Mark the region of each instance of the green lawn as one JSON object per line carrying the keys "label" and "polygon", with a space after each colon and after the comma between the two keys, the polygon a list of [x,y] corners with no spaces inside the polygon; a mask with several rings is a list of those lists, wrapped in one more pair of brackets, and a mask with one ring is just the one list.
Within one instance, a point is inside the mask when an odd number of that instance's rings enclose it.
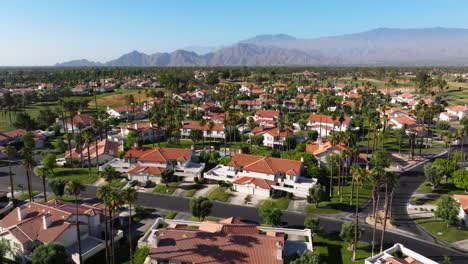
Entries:
{"label": "green lawn", "polygon": [[222,187],[219,187],[215,189],[208,195],[208,198],[215,201],[226,202],[228,202],[227,201],[231,195],[231,194],[226,191],[226,188]]}
{"label": "green lawn", "polygon": [[318,236],[313,237],[314,252],[320,253],[321,257],[322,263],[363,263],[365,259],[371,255],[371,246],[368,244],[363,242],[359,242],[357,247],[356,256],[356,261],[352,262],[352,251],[347,250],[348,244],[341,240],[335,236],[328,236],[326,237]]}
{"label": "green lawn", "polygon": [[174,219],[175,217],[175,216],[179,213],[175,211],[171,211],[167,213],[164,218],[167,219]]}
{"label": "green lawn", "polygon": [[[352,187],[351,182],[348,182],[348,185],[343,187],[342,201],[340,203],[340,197],[338,194],[338,189],[336,185],[334,188],[333,198],[329,201],[324,201],[320,203],[318,208],[315,207],[315,205],[311,204],[306,205],[305,212],[308,213],[336,213],[342,211],[353,211],[355,208],[355,197],[352,198],[352,205],[350,205],[350,196],[352,192]],[[358,201],[360,206],[364,204],[369,200],[371,196],[372,188],[369,183],[365,182],[360,188],[359,193],[359,197]],[[355,196],[356,192],[354,192],[353,196]]]}
{"label": "green lawn", "polygon": [[[74,203],[75,201],[75,197],[73,196],[65,195],[59,198],[57,197],[53,194],[48,196],[48,201],[55,199],[59,199],[64,201],[67,202]],[[80,196],[79,198],[78,196],[78,200],[81,200]]]}
{"label": "green lawn", "polygon": [[433,236],[448,242],[454,242],[462,240],[468,239],[468,230],[453,226],[449,226],[448,229],[446,225],[442,220],[432,219],[419,219],[415,221],[428,232],[432,234]]}
{"label": "green lawn", "polygon": [[117,188],[121,188],[125,186],[128,183],[125,181],[120,180],[122,179],[116,179],[118,180],[113,180],[111,183],[111,187]]}
{"label": "green lawn", "polygon": [[166,194],[170,195],[170,194],[174,193],[175,189],[178,187],[179,183],[177,182],[172,182],[167,185],[165,184],[158,184],[153,190],[153,192],[162,194]]}
{"label": "green lawn", "polygon": [[290,199],[286,197],[279,197],[281,198],[274,199],[270,199],[264,202],[265,203],[261,206],[270,206],[275,207],[281,210],[285,210],[288,208],[290,201]]}
{"label": "green lawn", "polygon": [[[26,191],[19,195],[15,196],[15,199],[19,201],[24,201],[28,199],[29,197],[28,192]],[[40,193],[42,192],[36,191],[32,191],[33,196],[35,196],[39,194]]]}
{"label": "green lawn", "polygon": [[203,185],[199,184],[194,184],[190,186],[189,190],[187,190],[185,196],[189,198],[193,197],[197,191],[203,188]]}
{"label": "green lawn", "polygon": [[[208,216],[206,216],[203,221],[210,221],[217,222],[222,219],[218,217]],[[201,221],[197,218],[199,217],[196,217],[192,216],[190,220],[193,221]],[[198,227],[194,228],[197,229],[198,229]]]}
{"label": "green lawn", "polygon": [[450,177],[447,182],[446,182],[444,178],[440,183],[438,188],[434,190],[432,190],[432,185],[428,182],[426,181],[421,184],[415,192],[418,193],[435,193],[443,195],[444,194],[450,195],[457,194],[464,194],[464,190],[457,188],[453,183]]}
{"label": "green lawn", "polygon": [[74,180],[78,180],[79,181],[83,184],[91,184],[95,182],[98,178],[98,172],[97,168],[93,167],[92,169],[91,167],[91,176],[89,176],[88,172],[88,168],[58,168],[54,169],[54,175],[49,175],[49,178],[61,178],[68,181]]}

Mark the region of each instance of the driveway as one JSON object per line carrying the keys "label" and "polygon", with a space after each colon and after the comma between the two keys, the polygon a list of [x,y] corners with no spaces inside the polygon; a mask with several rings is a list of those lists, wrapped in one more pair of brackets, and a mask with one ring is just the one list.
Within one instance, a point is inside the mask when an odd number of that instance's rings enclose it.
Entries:
{"label": "driveway", "polygon": [[240,205],[244,205],[245,203],[245,198],[247,195],[247,194],[239,192],[231,192],[231,195],[228,201],[228,203],[233,204]]}
{"label": "driveway", "polygon": [[195,197],[205,196],[205,197],[219,185],[215,184],[204,184],[204,188],[201,189],[196,192],[194,196]]}
{"label": "driveway", "polygon": [[307,202],[305,199],[292,199],[287,210],[290,211],[299,212],[303,213],[305,209]]}

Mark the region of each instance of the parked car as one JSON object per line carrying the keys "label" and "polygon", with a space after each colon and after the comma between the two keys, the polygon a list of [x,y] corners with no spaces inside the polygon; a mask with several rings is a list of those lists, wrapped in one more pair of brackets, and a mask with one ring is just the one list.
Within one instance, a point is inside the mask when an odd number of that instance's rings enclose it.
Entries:
{"label": "parked car", "polygon": [[138,183],[138,181],[136,180],[131,180],[128,184],[129,187],[135,187]]}

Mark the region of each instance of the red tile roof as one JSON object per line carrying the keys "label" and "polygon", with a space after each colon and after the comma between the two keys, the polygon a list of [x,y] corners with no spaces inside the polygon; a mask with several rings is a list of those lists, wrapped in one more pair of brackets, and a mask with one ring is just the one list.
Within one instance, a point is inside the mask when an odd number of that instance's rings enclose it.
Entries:
{"label": "red tile roof", "polygon": [[[340,121],[340,117],[338,115],[334,121],[333,122],[332,116],[329,115],[317,114],[314,113],[310,115],[308,119],[311,122],[320,123],[324,124],[323,123],[339,125],[340,124],[339,119]],[[351,118],[345,115],[343,124],[347,126],[350,122]]]}
{"label": "red tile roof", "polygon": [[460,207],[464,210],[467,215],[468,213],[468,195],[462,195],[456,194],[452,196],[455,199],[460,203]]}
{"label": "red tile roof", "polygon": [[232,183],[235,184],[240,185],[253,184],[259,188],[269,190],[273,189],[272,188],[271,186],[274,185],[274,182],[269,180],[262,179],[253,177],[249,177],[245,176],[243,177],[238,178]]}
{"label": "red tile roof", "polygon": [[233,167],[239,166],[243,168],[243,170],[262,173],[269,174],[275,174],[278,172],[283,172],[289,175],[295,176],[299,173],[302,167],[302,162],[300,161],[269,157],[258,156],[254,155],[244,154],[236,154],[227,165]]}
{"label": "red tile roof", "polygon": [[224,131],[225,129],[224,124],[216,123],[215,122],[213,126],[210,130],[209,123],[210,122],[206,122],[204,126],[200,125],[200,121],[184,121],[183,124],[183,129],[197,130],[208,131]]}
{"label": "red tile roof", "polygon": [[127,172],[130,174],[131,174],[143,172],[154,175],[161,175],[162,169],[158,167],[152,166],[136,166],[134,167]]}
{"label": "red tile roof", "polygon": [[[87,114],[78,114],[80,115],[75,115],[73,118],[73,122],[75,126],[78,123],[82,123],[87,126],[87,124],[88,126],[93,119],[94,121],[94,117],[91,116]],[[71,118],[66,118],[65,121],[65,123],[71,124]]]}
{"label": "red tile roof", "polygon": [[[117,142],[112,141],[105,139],[97,143],[97,155],[100,156],[105,154],[108,155],[112,156],[117,157],[118,154],[120,149],[120,144]],[[88,157],[88,151],[87,147],[83,147],[83,149],[79,149],[79,148],[72,149],[72,158],[80,158],[82,152],[83,159],[87,159]],[[89,151],[90,159],[92,159],[96,158],[96,144],[90,146]],[[65,154],[65,158],[70,158],[70,152],[66,151]]]}
{"label": "red tile roof", "polygon": [[255,114],[256,117],[259,118],[265,119],[266,118],[278,118],[278,117],[280,114],[280,112],[276,110],[258,110]]}
{"label": "red tile roof", "polygon": [[137,148],[133,147],[125,154],[125,158],[131,158],[129,157],[135,158],[140,161],[154,162],[158,162],[162,163],[166,162],[170,160],[187,161],[191,157],[192,149],[176,148],[157,148],[159,147],[151,148]]}

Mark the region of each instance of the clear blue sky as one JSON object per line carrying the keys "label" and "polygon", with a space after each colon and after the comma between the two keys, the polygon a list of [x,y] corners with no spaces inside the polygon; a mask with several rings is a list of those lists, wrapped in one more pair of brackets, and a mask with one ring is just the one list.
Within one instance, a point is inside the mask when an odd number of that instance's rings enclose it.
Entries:
{"label": "clear blue sky", "polygon": [[162,51],[170,51],[188,46],[214,46],[225,45],[260,34],[284,33],[303,38],[307,38],[359,32],[380,27],[402,28],[447,27],[468,28],[467,12],[468,8],[468,1],[436,0],[402,0],[382,1],[376,0],[308,1],[238,0],[234,1],[216,0],[124,1],[52,0],[32,1],[34,0],[0,1],[0,65],[48,65],[64,61],[83,58],[100,61],[106,61],[133,50],[151,53]]}

